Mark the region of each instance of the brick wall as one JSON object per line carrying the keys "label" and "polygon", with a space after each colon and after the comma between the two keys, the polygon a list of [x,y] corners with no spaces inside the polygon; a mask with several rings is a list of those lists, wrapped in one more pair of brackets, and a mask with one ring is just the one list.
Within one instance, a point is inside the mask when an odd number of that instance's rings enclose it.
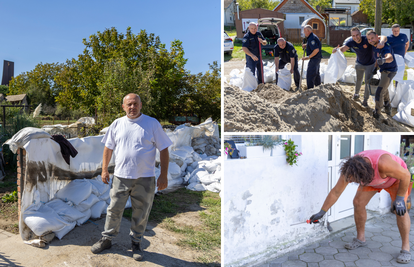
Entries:
{"label": "brick wall", "polygon": [[18,205],[18,211],[19,217],[20,219],[21,205],[21,201],[22,195],[24,188],[25,167],[25,162],[26,152],[24,149],[19,148],[17,151],[17,179]]}

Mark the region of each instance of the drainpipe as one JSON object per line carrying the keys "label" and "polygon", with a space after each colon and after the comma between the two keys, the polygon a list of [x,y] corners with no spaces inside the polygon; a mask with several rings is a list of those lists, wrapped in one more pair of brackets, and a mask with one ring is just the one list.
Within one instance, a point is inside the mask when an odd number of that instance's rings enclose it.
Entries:
{"label": "drainpipe", "polygon": [[236,3],[237,7],[237,16],[238,20],[240,20],[239,13],[239,3]]}

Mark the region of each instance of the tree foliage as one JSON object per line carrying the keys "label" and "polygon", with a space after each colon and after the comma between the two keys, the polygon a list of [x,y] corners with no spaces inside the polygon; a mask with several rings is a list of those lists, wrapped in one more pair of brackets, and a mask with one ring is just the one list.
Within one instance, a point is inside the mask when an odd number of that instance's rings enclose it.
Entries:
{"label": "tree foliage", "polygon": [[[397,23],[403,26],[409,24],[414,25],[414,5],[412,4],[412,0],[382,0],[382,12],[381,23],[391,25]],[[368,21],[374,25],[375,19],[375,8],[376,0],[361,0],[360,5],[360,10],[368,16]]]}
{"label": "tree foliage", "polygon": [[238,0],[240,10],[246,10],[258,8],[261,8],[269,10],[273,10],[280,2],[281,1],[263,0]]}
{"label": "tree foliage", "polygon": [[7,95],[9,91],[9,87],[6,85],[0,85],[0,93],[5,94],[3,95]]}
{"label": "tree foliage", "polygon": [[[319,12],[322,13],[324,12],[325,8],[329,8],[332,7],[332,0],[308,0],[309,4]],[[320,6],[319,7],[319,8],[316,7]]]}
{"label": "tree foliage", "polygon": [[55,106],[55,98],[63,88],[55,82],[55,77],[61,72],[63,68],[63,64],[55,63],[46,63],[44,64],[40,63],[32,70],[21,74],[17,76],[12,78],[9,85],[9,91],[8,95],[27,94],[28,99],[31,105],[36,106],[41,103],[51,106]]}

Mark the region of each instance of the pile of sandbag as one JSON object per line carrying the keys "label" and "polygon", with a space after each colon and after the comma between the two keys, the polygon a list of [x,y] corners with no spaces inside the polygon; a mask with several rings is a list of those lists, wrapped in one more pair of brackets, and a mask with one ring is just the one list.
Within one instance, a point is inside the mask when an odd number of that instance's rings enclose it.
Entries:
{"label": "pile of sandbag", "polygon": [[91,218],[94,219],[100,218],[102,214],[106,214],[107,208],[110,202],[110,185],[103,183],[100,176],[95,179],[81,179],[73,180],[64,187],[57,191],[53,199],[45,203],[40,201],[39,193],[36,190],[33,203],[23,213],[23,219],[26,225],[32,230],[35,235],[40,237],[52,232],[60,239],[68,233],[77,225],[81,225]]}
{"label": "pile of sandbag", "polygon": [[391,96],[390,94],[391,103],[394,108],[397,103],[397,114],[393,118],[395,120],[408,125],[414,128],[414,81],[410,80],[406,80],[408,81],[399,82],[395,91],[391,87],[390,93],[392,92],[395,93]]}
{"label": "pile of sandbag", "polygon": [[54,125],[44,125],[41,129],[48,133],[52,135],[62,135],[66,138],[73,138],[78,136],[80,132],[82,127],[90,127],[94,125],[95,123],[95,119],[91,117],[82,117],[76,122],[69,125],[56,124]]}

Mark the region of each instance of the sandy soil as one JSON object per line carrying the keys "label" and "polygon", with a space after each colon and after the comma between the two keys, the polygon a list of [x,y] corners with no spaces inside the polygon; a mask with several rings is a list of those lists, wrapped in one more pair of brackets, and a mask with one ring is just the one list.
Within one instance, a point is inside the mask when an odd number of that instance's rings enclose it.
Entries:
{"label": "sandy soil", "polygon": [[[55,239],[44,248],[37,248],[24,244],[20,235],[10,235],[10,237],[0,238],[0,266],[51,266],[151,266],[204,266],[196,262],[197,257],[202,256],[200,252],[178,246],[174,244],[179,241],[179,236],[152,223],[148,224],[143,243],[143,246],[146,252],[144,255],[144,261],[139,263],[132,259],[132,252],[130,249],[130,240],[129,235],[130,222],[124,218],[122,220],[120,233],[113,242],[112,248],[96,255],[91,253],[91,247],[99,238],[105,222],[104,218],[93,222],[89,222],[82,226],[76,228],[68,234],[61,240]],[[187,212],[185,215],[185,220],[192,221],[197,221],[197,212]]]}
{"label": "sandy soil", "polygon": [[[229,132],[267,132],[271,131],[284,132],[296,132],[319,131],[329,132],[336,131],[373,132],[398,132],[413,131],[414,129],[391,119],[398,109],[392,109],[392,117],[383,113],[379,120],[373,119],[372,114],[375,105],[372,96],[368,102],[368,107],[362,107],[362,99],[354,101],[352,98],[356,85],[339,82],[335,85],[324,85],[301,93],[283,90],[275,84],[260,85],[250,93],[229,85],[225,82],[224,93],[224,131]],[[233,68],[240,69],[244,68],[245,61],[230,60],[224,63],[224,74],[229,80],[229,74]],[[348,65],[355,65],[355,58],[347,58]],[[302,88],[306,88],[306,80],[302,79]],[[293,91],[296,89],[293,83]],[[328,59],[322,61],[327,63]]]}

